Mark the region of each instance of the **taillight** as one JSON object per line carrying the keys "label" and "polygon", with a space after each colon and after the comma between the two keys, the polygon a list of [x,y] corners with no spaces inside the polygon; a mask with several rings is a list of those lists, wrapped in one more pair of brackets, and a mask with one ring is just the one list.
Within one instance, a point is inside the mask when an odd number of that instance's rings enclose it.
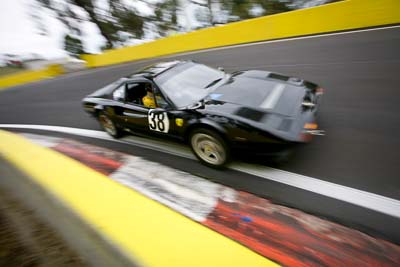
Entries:
{"label": "taillight", "polygon": [[313,139],[313,135],[306,133],[302,132],[304,133],[300,133],[299,138],[300,136],[300,140],[302,140],[304,142],[309,142]]}
{"label": "taillight", "polygon": [[306,129],[310,130],[314,130],[318,128],[318,125],[315,123],[305,123],[303,128]]}
{"label": "taillight", "polygon": [[322,95],[324,93],[324,89],[320,87],[319,87],[315,90],[315,94],[318,95]]}

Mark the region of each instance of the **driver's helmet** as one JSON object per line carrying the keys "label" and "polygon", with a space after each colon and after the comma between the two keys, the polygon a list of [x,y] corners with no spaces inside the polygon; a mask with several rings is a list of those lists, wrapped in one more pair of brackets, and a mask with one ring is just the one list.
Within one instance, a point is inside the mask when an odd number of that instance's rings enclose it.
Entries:
{"label": "driver's helmet", "polygon": [[148,92],[153,93],[152,88],[152,86],[148,83],[146,83],[145,87],[145,91]]}

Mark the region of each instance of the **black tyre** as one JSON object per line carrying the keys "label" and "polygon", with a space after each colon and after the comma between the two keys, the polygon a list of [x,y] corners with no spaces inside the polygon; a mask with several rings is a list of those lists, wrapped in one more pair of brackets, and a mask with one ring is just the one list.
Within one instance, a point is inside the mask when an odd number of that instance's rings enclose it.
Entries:
{"label": "black tyre", "polygon": [[229,148],[227,144],[219,134],[214,131],[207,129],[200,128],[202,129],[197,129],[191,132],[189,139],[190,144],[193,152],[200,161],[204,164],[210,167],[216,168],[220,168],[229,162],[230,158],[230,153]]}
{"label": "black tyre", "polygon": [[122,132],[115,124],[104,112],[100,112],[98,116],[98,121],[99,119],[100,124],[105,131],[111,136],[115,138],[117,138],[121,136],[122,134]]}

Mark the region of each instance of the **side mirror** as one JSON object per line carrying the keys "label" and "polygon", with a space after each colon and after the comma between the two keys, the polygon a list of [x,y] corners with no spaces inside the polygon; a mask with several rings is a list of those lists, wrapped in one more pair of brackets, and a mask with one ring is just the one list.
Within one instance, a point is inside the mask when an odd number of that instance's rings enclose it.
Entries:
{"label": "side mirror", "polygon": [[217,69],[223,72],[225,72],[224,68],[222,67],[218,67]]}
{"label": "side mirror", "polygon": [[205,105],[204,107],[204,101],[202,101],[204,100],[200,101],[193,105],[187,108],[187,109],[192,110],[200,109],[204,109]]}

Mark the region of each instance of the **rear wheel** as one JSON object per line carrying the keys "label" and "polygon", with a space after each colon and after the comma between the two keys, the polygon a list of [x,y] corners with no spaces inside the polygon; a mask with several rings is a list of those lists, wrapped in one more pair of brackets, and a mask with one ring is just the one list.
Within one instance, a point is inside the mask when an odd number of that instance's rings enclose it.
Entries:
{"label": "rear wheel", "polygon": [[110,135],[115,138],[117,138],[121,136],[121,131],[109,117],[103,112],[101,112],[98,117],[98,119],[103,129]]}
{"label": "rear wheel", "polygon": [[222,167],[229,161],[230,157],[229,153],[229,149],[226,143],[221,136],[214,131],[206,129],[197,129],[192,132],[190,136],[190,144],[193,151],[197,158],[204,164],[211,167],[218,168]]}

